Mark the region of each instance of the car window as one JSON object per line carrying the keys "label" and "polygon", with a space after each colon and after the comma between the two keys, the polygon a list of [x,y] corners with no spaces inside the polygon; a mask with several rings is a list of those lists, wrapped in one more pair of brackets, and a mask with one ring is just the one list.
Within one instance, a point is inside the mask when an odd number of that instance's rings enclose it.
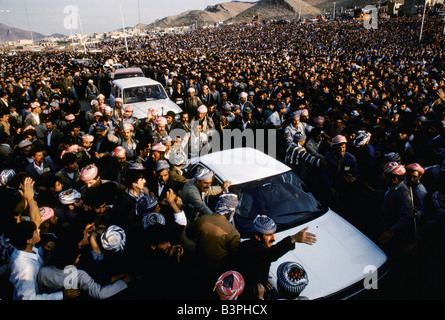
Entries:
{"label": "car window", "polygon": [[115,72],[114,78],[115,80],[125,78],[139,77],[143,77],[143,74],[139,73],[120,73],[116,74]]}
{"label": "car window", "polygon": [[200,170],[203,166],[199,164],[195,164],[197,165],[192,166],[192,168],[186,172],[184,174],[185,177],[189,179],[193,178],[197,171]]}
{"label": "car window", "polygon": [[129,88],[124,89],[124,93],[125,99],[124,103],[129,103],[144,102],[148,100],[165,99],[168,97],[160,84],[156,84],[152,85],[141,86]]}

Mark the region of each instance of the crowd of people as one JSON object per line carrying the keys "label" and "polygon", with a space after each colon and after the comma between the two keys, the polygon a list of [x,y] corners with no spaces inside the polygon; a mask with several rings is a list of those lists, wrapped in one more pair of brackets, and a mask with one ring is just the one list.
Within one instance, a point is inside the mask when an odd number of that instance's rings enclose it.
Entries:
{"label": "crowd of people", "polygon": [[[305,275],[297,266],[284,266],[278,276],[279,291],[270,287],[268,276],[270,263],[294,248],[296,241],[316,246],[316,235],[303,230],[274,244],[276,227],[273,219],[259,215],[253,222],[255,231],[250,240],[241,242],[239,233],[231,221],[239,201],[227,181],[220,186],[213,184],[213,172],[204,169],[188,176],[188,159],[212,148],[212,132],[224,135],[227,130],[276,130],[277,157],[291,167],[320,201],[335,210],[384,249],[391,261],[391,276],[397,289],[410,285],[407,298],[443,298],[445,179],[445,66],[443,53],[445,38],[441,32],[441,18],[429,11],[423,29],[423,40],[419,42],[420,16],[397,17],[379,21],[378,29],[365,29],[361,21],[349,20],[312,24],[284,21],[231,25],[196,30],[181,34],[129,38],[130,51],[118,48],[121,40],[103,42],[103,52],[91,54],[94,65],[73,64],[74,52],[22,52],[2,56],[0,79],[0,194],[3,206],[0,225],[1,299],[269,299],[297,298],[296,286],[285,273]],[[144,119],[133,118],[131,104],[123,108],[120,98],[113,107],[107,104],[113,70],[102,68],[109,57],[128,66],[140,66],[146,75],[161,82],[169,96],[183,111],[179,116],[150,109]],[[173,129],[183,129],[187,134],[182,138],[168,135]],[[216,207],[210,207],[203,199],[208,196],[217,198]]]}

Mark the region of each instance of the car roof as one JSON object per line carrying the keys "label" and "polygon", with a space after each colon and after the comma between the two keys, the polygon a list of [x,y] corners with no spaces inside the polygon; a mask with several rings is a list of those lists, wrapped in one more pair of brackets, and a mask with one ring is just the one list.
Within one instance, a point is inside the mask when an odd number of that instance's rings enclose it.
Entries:
{"label": "car roof", "polygon": [[133,77],[129,78],[125,78],[112,81],[114,82],[112,83],[121,88],[133,87],[149,85],[157,84],[161,84],[159,82],[147,77]]}
{"label": "car roof", "polygon": [[191,160],[193,162],[199,162],[214,172],[217,177],[223,181],[231,181],[233,185],[235,185],[252,181],[262,179],[282,173],[290,171],[291,168],[267,154],[259,150],[252,148],[245,147],[241,148],[228,149],[204,155]]}
{"label": "car roof", "polygon": [[114,74],[117,75],[115,74],[129,73],[133,73],[138,72],[142,73],[142,72],[141,68],[136,67],[132,67],[130,68],[122,68],[115,70]]}
{"label": "car roof", "polygon": [[75,59],[72,61],[77,62],[93,62],[93,60],[88,58],[78,58],[80,59]]}

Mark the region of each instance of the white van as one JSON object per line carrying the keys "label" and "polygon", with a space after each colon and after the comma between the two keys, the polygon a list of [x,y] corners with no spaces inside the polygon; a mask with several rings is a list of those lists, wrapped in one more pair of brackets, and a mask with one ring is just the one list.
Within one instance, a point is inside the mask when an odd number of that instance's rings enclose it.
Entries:
{"label": "white van", "polygon": [[168,111],[173,111],[177,115],[181,113],[182,109],[170,99],[161,83],[149,78],[143,77],[133,77],[127,78],[113,80],[111,85],[110,102],[110,106],[115,107],[115,99],[118,97],[123,99],[123,109],[128,105],[132,105],[134,107],[133,116],[140,119],[147,117],[147,111],[152,107],[157,109],[160,115],[164,115],[165,116]]}

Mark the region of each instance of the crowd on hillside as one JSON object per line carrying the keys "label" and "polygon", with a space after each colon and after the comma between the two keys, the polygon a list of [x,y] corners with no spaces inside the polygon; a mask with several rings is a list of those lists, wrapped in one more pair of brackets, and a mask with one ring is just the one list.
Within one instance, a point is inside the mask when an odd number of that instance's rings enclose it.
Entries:
{"label": "crowd on hillside", "polygon": [[[73,64],[73,59],[82,55],[71,52],[19,52],[1,57],[0,80],[0,192],[3,206],[0,225],[1,299],[235,299],[276,299],[287,295],[270,290],[267,275],[270,262],[294,247],[295,241],[314,245],[316,236],[303,230],[284,242],[269,245],[258,240],[274,234],[277,226],[264,216],[254,220],[256,234],[243,245],[239,233],[231,222],[238,203],[228,181],[221,186],[213,185],[213,173],[202,169],[192,176],[187,174],[189,158],[211,149],[213,131],[223,135],[229,130],[276,130],[277,157],[293,169],[319,201],[333,209],[382,247],[390,258],[393,284],[412,298],[443,298],[445,179],[445,60],[441,18],[429,11],[424,23],[422,39],[419,43],[421,16],[401,17],[379,21],[378,29],[366,29],[360,21],[352,20],[310,24],[281,21],[258,24],[242,24],[200,29],[182,34],[168,34],[150,38],[129,38],[130,51],[109,49],[122,47],[122,39],[103,43],[107,50],[89,55],[95,65]],[[123,107],[119,98],[113,106],[107,104],[113,70],[102,67],[109,58],[128,66],[141,67],[145,74],[163,84],[169,97],[184,110],[178,117],[173,112],[162,115],[154,109],[148,110],[146,119],[134,118],[132,105]],[[66,288],[64,269],[75,264],[80,287],[76,290]],[[216,207],[208,208],[202,195],[217,197]],[[183,138],[169,137],[169,131],[180,128],[187,133]]]}

